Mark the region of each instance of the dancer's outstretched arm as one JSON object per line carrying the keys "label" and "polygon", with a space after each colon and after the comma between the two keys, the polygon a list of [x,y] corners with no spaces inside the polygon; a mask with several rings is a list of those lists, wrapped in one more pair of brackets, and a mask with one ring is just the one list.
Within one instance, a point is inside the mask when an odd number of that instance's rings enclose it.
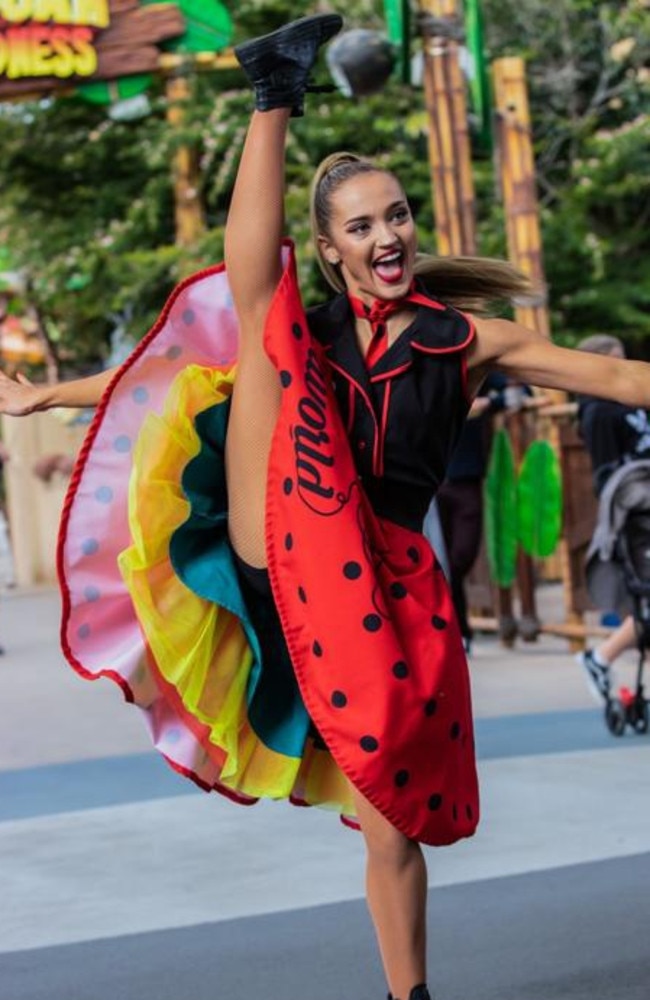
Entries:
{"label": "dancer's outstretched arm", "polygon": [[519,324],[505,320],[476,318],[477,337],[468,357],[471,384],[481,379],[487,371],[496,369],[516,376],[528,384],[606,398],[628,405],[650,409],[650,364],[559,347],[540,335]]}
{"label": "dancer's outstretched arm", "polygon": [[34,412],[57,407],[79,408],[96,406],[115,373],[114,367],[88,377],[50,384],[34,384],[20,374],[14,380],[0,371],[0,413],[15,416],[23,416]]}

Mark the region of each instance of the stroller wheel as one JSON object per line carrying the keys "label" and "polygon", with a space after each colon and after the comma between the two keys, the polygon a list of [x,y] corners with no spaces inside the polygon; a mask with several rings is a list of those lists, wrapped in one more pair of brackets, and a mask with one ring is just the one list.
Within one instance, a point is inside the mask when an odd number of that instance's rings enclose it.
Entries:
{"label": "stroller wheel", "polygon": [[617,699],[612,699],[607,702],[605,709],[605,720],[607,727],[612,734],[616,736],[622,736],[624,732],[626,724],[626,710],[622,703]]}
{"label": "stroller wheel", "polygon": [[636,711],[633,726],[636,733],[640,734],[644,734],[648,732],[650,718],[650,714],[647,702],[642,698],[637,700],[635,707]]}

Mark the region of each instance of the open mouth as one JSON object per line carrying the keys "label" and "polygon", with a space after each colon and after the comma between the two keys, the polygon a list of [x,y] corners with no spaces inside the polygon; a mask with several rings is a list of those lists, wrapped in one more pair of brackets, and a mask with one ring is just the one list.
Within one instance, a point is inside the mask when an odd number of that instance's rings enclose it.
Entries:
{"label": "open mouth", "polygon": [[404,278],[405,260],[403,252],[398,249],[389,253],[385,254],[373,261],[372,267],[379,278],[383,281],[390,284],[398,283]]}

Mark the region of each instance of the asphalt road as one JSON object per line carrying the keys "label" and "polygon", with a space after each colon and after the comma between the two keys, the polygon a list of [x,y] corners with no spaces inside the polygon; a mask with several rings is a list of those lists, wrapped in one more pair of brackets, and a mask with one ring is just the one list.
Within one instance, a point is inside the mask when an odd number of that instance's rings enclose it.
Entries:
{"label": "asphalt road", "polygon": [[[57,596],[45,591],[0,599],[0,634],[7,651],[0,666],[0,1000],[383,1000],[385,988],[363,899],[362,839],[322,812],[268,803],[247,810],[202,793],[170,771],[149,748],[137,716],[107,683],[84,684],[63,664],[56,642]],[[608,734],[563,643],[550,639],[509,652],[488,637],[479,640],[472,665],[484,817],[477,838],[451,848],[429,851],[430,980],[437,1000],[649,1000],[650,996],[650,738],[628,734],[618,740]]]}

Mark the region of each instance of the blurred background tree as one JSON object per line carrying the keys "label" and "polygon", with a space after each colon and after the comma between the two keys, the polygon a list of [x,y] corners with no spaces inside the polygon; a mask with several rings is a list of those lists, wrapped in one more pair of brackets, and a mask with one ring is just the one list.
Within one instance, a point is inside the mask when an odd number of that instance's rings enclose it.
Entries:
{"label": "blurred background tree", "polygon": [[[241,74],[235,70],[193,74],[192,97],[181,129],[169,128],[162,80],[149,93],[149,112],[131,121],[117,120],[79,97],[0,105],[0,244],[9,250],[13,267],[24,269],[37,312],[66,372],[91,370],[106,361],[123,333],[136,340],[146,332],[174,284],[188,273],[221,259],[225,217],[252,98]],[[650,37],[648,4],[643,0],[594,4],[589,0],[483,0],[489,57],[521,53],[527,60],[554,336],[567,342],[596,331],[611,331],[633,343],[632,353],[650,355],[650,155],[648,110]],[[308,231],[308,189],[314,165],[332,150],[348,148],[377,158],[401,176],[417,216],[422,248],[435,247],[422,90],[391,81],[381,94],[353,101],[338,94],[310,100],[308,115],[293,124],[288,152],[287,229],[298,245],[305,302],[318,301],[327,292],[315,264]],[[384,28],[382,0],[334,0],[326,4],[272,0],[226,1],[235,22],[235,43],[319,7],[341,11],[348,27]],[[200,149],[200,192],[208,223],[208,231],[189,249],[175,245],[171,160],[176,146],[190,143]],[[505,238],[491,161],[484,156],[475,162],[481,253],[504,256]]]}

